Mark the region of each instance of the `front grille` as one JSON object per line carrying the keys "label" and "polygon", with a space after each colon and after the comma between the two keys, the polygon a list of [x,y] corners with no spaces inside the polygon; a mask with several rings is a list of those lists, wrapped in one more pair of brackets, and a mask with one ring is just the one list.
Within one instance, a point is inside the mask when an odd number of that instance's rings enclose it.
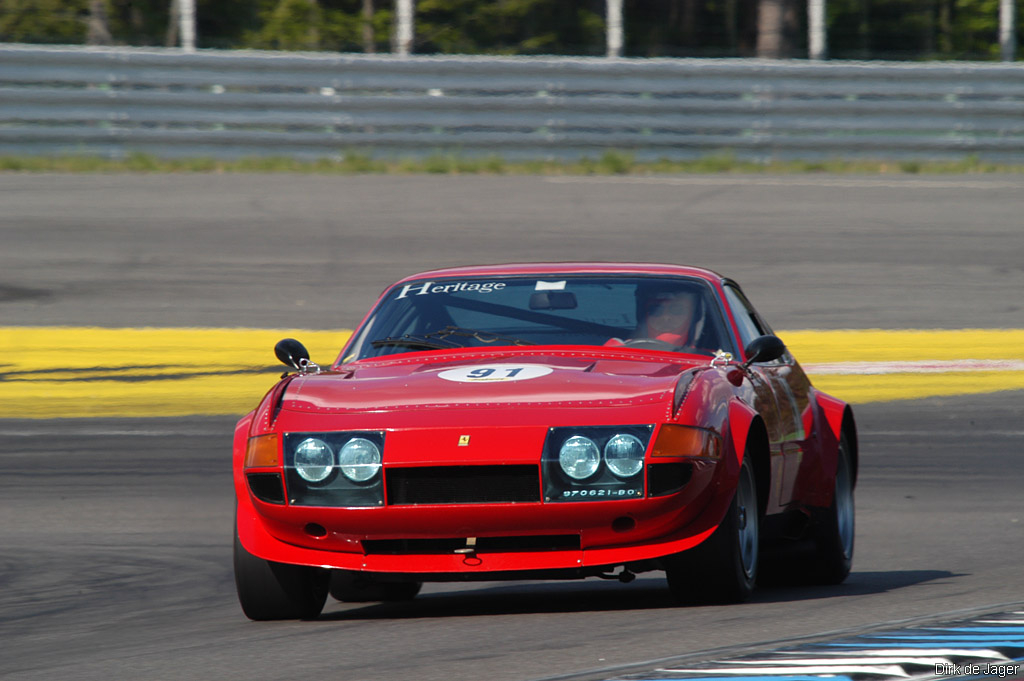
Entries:
{"label": "front grille", "polygon": [[531,502],[540,502],[540,489],[538,467],[534,465],[510,465],[506,466],[447,466],[385,469],[387,505],[500,503]]}
{"label": "front grille", "polygon": [[[523,552],[579,550],[581,546],[580,535],[542,535],[536,536],[483,537],[476,538],[472,547],[477,554]],[[466,538],[439,538],[435,539],[411,539],[365,540],[361,543],[367,555],[406,555],[451,554],[468,546]]]}

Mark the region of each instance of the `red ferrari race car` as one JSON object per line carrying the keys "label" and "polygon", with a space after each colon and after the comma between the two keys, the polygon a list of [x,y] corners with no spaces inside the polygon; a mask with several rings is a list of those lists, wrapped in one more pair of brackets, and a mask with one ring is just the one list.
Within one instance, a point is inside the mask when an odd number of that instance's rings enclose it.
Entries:
{"label": "red ferrari race car", "polygon": [[277,357],[293,368],[236,427],[232,457],[237,501],[234,564],[238,596],[244,613],[252,619],[313,618],[321,612],[328,593],[343,602],[414,598],[424,581],[610,577],[628,581],[641,571],[663,570],[672,597],[681,602],[735,602],[749,598],[768,548],[801,539],[806,551],[794,568],[818,583],[839,583],[850,571],[854,542],[854,492],[858,463],[857,434],[850,406],[813,388],[801,368],[733,281],[706,270],[672,265],[575,263],[467,267],[425,272],[398,282],[384,292],[329,369],[319,368],[297,340],[285,339],[276,346]]}

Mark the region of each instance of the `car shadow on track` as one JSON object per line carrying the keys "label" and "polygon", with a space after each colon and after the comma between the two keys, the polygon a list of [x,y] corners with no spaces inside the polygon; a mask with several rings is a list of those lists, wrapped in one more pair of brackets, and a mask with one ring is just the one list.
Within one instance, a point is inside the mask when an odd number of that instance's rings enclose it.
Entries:
{"label": "car shadow on track", "polygon": [[855,597],[885,593],[930,582],[966,576],[967,575],[941,570],[907,570],[901,571],[867,572],[852,572],[844,583],[837,585],[816,585],[800,582],[798,576],[772,575],[759,583],[752,600],[754,602],[775,602],[812,600],[824,598]]}
{"label": "car shadow on track", "polygon": [[[570,582],[518,582],[496,585],[485,583],[470,585],[436,585],[412,601],[366,604],[329,602],[319,619],[324,621],[463,617],[514,614],[600,612],[678,608],[672,601],[664,579],[656,577],[644,577],[630,584],[592,581]],[[844,584],[823,586],[797,584],[776,579],[758,588],[751,599],[750,604],[856,597],[884,593],[928,582],[964,576],[936,569],[879,572],[853,572]]]}

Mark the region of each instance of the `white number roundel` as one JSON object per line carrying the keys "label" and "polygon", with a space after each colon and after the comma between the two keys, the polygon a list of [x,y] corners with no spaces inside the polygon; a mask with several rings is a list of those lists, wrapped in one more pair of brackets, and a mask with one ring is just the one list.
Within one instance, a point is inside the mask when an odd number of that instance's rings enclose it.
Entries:
{"label": "white number roundel", "polygon": [[466,383],[515,381],[532,379],[547,375],[554,371],[551,367],[536,365],[498,364],[490,364],[452,369],[440,372],[438,376],[445,380]]}

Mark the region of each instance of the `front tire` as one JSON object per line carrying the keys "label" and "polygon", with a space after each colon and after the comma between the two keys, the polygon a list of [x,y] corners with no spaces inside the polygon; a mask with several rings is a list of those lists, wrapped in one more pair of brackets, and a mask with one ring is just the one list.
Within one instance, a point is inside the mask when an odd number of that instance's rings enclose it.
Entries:
{"label": "front tire", "polygon": [[753,464],[749,456],[745,455],[740,470],[736,491],[725,518],[712,535],[697,547],[677,554],[669,559],[666,571],[668,583],[674,599],[681,603],[734,603],[746,601],[751,595],[756,584],[760,554],[760,518]]}
{"label": "front tire", "polygon": [[236,586],[239,602],[246,616],[256,621],[287,619],[314,619],[320,614],[326,601],[329,573],[324,569],[278,563],[262,559],[248,552],[241,543],[236,528],[234,542],[234,569]]}

